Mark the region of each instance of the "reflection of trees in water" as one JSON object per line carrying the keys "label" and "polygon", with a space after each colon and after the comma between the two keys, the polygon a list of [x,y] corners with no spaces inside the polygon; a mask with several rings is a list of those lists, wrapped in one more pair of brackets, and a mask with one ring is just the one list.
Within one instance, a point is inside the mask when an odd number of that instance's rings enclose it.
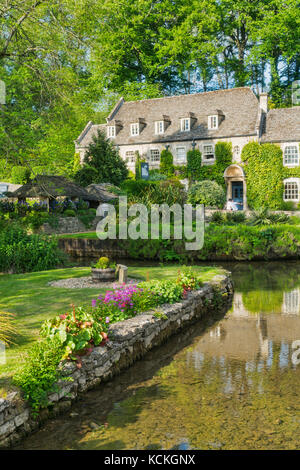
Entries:
{"label": "reflection of trees in water", "polygon": [[292,289],[295,287],[300,286],[300,262],[271,262],[249,263],[237,263],[233,264],[229,263],[223,266],[232,272],[236,290],[240,292],[246,292],[254,290],[271,290],[273,289],[283,291]]}

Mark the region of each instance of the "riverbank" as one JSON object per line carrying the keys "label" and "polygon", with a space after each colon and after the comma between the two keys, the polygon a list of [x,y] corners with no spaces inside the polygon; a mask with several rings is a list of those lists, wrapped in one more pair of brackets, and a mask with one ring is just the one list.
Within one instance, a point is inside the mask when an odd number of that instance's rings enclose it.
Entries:
{"label": "riverbank", "polygon": [[225,309],[230,301],[233,289],[230,275],[228,273],[221,275],[217,275],[210,281],[205,283],[199,290],[190,292],[185,300],[172,305],[165,305],[159,308],[159,312],[148,312],[125,321],[111,325],[108,333],[112,340],[107,346],[95,348],[90,356],[83,358],[82,368],[78,370],[73,362],[66,363],[63,370],[64,375],[71,378],[71,382],[62,381],[58,384],[60,391],[48,397],[52,405],[52,410],[43,410],[39,415],[38,419],[33,419],[28,407],[20,398],[17,392],[5,399],[0,400],[0,429],[0,439],[2,447],[7,447],[15,443],[25,435],[39,427],[42,422],[50,416],[61,412],[70,407],[73,401],[85,391],[96,386],[112,377],[147,353],[151,349],[165,341],[169,337],[183,329],[188,325],[205,317],[214,311]]}
{"label": "riverbank", "polygon": [[252,226],[242,224],[230,225],[220,225],[211,223],[205,230],[203,249],[196,251],[185,251],[185,240],[116,240],[99,240],[96,233],[84,234],[69,234],[59,238],[59,248],[72,257],[81,258],[96,258],[105,254],[112,258],[126,258],[142,260],[149,260],[172,261],[195,263],[199,261],[251,261],[287,259],[300,259],[300,226],[283,224],[272,225]]}

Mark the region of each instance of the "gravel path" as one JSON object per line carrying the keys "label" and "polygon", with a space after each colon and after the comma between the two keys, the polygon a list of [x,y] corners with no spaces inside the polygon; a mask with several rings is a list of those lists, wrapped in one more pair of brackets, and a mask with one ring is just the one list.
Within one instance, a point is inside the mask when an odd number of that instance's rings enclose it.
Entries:
{"label": "gravel path", "polygon": [[[107,288],[120,287],[121,285],[117,281],[111,282],[93,282],[91,276],[87,276],[89,277],[72,278],[49,282],[48,285],[55,287],[68,288],[73,289],[80,288],[78,289],[87,288]],[[129,282],[125,285],[137,284],[135,283],[141,282],[141,279],[128,278]]]}

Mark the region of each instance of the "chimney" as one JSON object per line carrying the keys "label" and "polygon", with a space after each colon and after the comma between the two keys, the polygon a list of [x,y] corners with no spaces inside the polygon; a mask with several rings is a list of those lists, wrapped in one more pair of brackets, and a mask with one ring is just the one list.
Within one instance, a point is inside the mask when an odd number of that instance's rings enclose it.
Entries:
{"label": "chimney", "polygon": [[268,111],[268,94],[264,92],[261,92],[259,96],[259,103],[261,110],[265,113],[269,112]]}

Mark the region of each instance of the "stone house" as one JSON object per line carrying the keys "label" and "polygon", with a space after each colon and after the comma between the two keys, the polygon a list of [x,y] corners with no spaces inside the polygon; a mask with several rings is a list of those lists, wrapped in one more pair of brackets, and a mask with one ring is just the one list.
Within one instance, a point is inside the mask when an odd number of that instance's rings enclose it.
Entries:
{"label": "stone house", "polygon": [[[300,107],[268,110],[268,97],[266,93],[260,93],[259,100],[249,87],[243,87],[217,91],[127,102],[122,97],[118,102],[107,118],[107,123],[99,125],[89,122],[75,142],[75,151],[80,154],[81,162],[94,134],[99,130],[105,132],[108,138],[118,147],[121,157],[127,161],[128,168],[133,172],[135,165],[135,154],[137,150],[149,163],[150,169],[159,168],[161,151],[166,148],[172,152],[175,165],[186,165],[187,151],[194,148],[201,150],[203,165],[215,164],[215,145],[218,141],[231,142],[233,151],[233,161],[224,174],[227,190],[227,197],[242,203],[241,207],[247,209],[246,179],[241,165],[241,149],[250,141],[278,143],[283,151],[284,166],[299,166],[300,118]],[[300,179],[294,178],[285,182],[285,200],[300,201]]]}

